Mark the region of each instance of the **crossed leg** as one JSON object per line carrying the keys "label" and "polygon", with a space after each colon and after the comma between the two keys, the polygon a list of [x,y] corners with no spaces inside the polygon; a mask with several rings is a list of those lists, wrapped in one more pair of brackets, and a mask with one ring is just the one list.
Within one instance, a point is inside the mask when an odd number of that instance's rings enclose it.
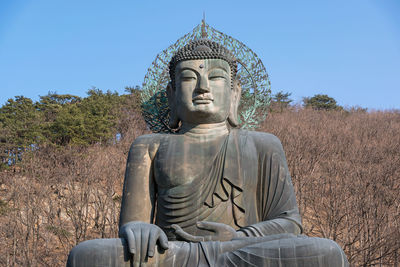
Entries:
{"label": "crossed leg", "polygon": [[196,243],[191,243],[179,241],[170,241],[168,251],[158,251],[153,258],[148,258],[146,262],[136,262],[134,257],[129,253],[125,239],[98,239],[86,241],[81,243],[72,249],[68,258],[67,267],[116,266],[114,267],[143,266],[178,267],[185,266],[295,266],[328,266],[349,266],[345,255],[341,248],[333,241],[321,238],[314,238],[303,236],[296,236],[292,234],[281,234],[264,237],[248,238],[242,238],[224,242],[212,241]]}

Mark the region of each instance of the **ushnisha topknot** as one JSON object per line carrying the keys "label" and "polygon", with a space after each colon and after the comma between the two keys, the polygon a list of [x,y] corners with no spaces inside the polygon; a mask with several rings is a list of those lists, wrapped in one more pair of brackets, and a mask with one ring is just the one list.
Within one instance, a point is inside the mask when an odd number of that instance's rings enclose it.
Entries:
{"label": "ushnisha topknot", "polygon": [[227,49],[221,45],[208,39],[203,38],[189,42],[187,45],[179,49],[174,55],[171,60],[169,64],[169,72],[173,88],[175,85],[175,73],[176,65],[181,61],[187,60],[208,59],[223,59],[229,64],[231,71],[232,83],[236,76],[237,70],[237,61],[234,55]]}

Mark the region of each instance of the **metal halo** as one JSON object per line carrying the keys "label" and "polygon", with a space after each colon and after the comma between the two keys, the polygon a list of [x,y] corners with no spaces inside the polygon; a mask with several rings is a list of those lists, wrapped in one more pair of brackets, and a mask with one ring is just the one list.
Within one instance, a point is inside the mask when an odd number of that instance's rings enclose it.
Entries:
{"label": "metal halo", "polygon": [[240,123],[239,127],[243,129],[255,129],[266,117],[270,101],[271,87],[268,75],[262,62],[255,53],[241,42],[225,34],[214,29],[203,21],[190,32],[179,39],[172,45],[157,55],[149,68],[142,85],[141,98],[142,114],[149,128],[154,132],[174,132],[169,126],[169,107],[166,92],[166,88],[169,81],[168,65],[173,53],[191,41],[205,36],[209,39],[222,45],[228,49],[234,54],[238,61],[238,76],[242,89],[241,100],[238,113]]}

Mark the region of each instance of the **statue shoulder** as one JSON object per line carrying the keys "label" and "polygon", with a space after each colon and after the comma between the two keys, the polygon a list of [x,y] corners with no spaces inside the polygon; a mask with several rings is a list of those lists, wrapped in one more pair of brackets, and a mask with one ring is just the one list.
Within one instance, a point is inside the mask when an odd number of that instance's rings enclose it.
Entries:
{"label": "statue shoulder", "polygon": [[155,142],[158,143],[161,139],[163,135],[164,134],[155,133],[151,133],[153,134],[148,134],[142,135],[136,138],[133,143],[132,145],[149,145]]}
{"label": "statue shoulder", "polygon": [[130,153],[135,153],[141,151],[147,151],[149,154],[151,158],[153,158],[160,144],[162,139],[165,138],[165,134],[153,133],[151,134],[141,135],[135,139],[130,148]]}
{"label": "statue shoulder", "polygon": [[238,130],[238,134],[240,135],[244,135],[247,137],[246,139],[254,144],[258,151],[272,152],[283,153],[283,148],[280,139],[274,135],[270,133],[264,132],[254,131],[242,130]]}

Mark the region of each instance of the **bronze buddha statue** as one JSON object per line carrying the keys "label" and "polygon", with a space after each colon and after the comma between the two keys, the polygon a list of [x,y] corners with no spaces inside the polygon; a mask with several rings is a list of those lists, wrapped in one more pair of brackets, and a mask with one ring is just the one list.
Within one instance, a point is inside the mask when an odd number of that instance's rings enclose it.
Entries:
{"label": "bronze buddha statue", "polygon": [[67,266],[131,266],[129,264],[151,266],[347,266],[348,262],[341,248],[334,242],[327,239],[302,236],[302,227],[293,187],[282,146],[278,138],[268,133],[236,129],[238,122],[237,112],[240,99],[241,89],[236,77],[237,65],[235,57],[224,47],[207,39],[200,39],[191,42],[176,52],[170,63],[170,82],[167,92],[170,109],[170,126],[178,130],[173,134],[153,134],[141,136],[135,140],[130,149],[126,170],[120,218],[120,239],[101,239],[86,241],[75,247],[70,254]]}

